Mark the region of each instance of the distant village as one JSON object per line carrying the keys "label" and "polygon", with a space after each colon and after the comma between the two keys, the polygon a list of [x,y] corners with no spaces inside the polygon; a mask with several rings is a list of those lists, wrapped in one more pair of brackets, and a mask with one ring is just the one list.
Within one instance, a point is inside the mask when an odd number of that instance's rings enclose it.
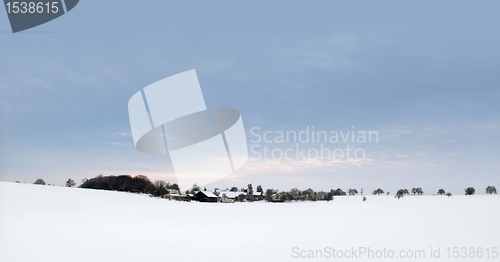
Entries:
{"label": "distant village", "polygon": [[[217,188],[212,192],[206,190],[200,190],[195,184],[192,190],[182,194],[178,190],[174,189],[170,190],[169,193],[162,195],[161,197],[166,199],[182,201],[214,202],[229,203],[249,201],[257,201],[264,200],[264,194],[260,187],[258,191],[248,190],[248,188],[243,188],[239,190],[236,188],[232,188],[232,190],[227,189],[222,191]],[[276,192],[269,199],[269,201],[276,202],[284,202]]]}
{"label": "distant village", "polygon": [[[153,197],[157,197],[165,199],[181,201],[216,202],[225,203],[263,201],[272,202],[311,201],[329,201],[333,200],[334,196],[355,196],[359,193],[362,196],[362,200],[366,202],[366,197],[363,193],[363,188],[360,192],[356,189],[350,188],[346,192],[339,188],[328,191],[315,191],[310,188],[305,190],[301,190],[294,188],[288,191],[279,191],[275,189],[264,189],[260,184],[254,190],[253,185],[249,184],[244,188],[233,187],[222,190],[216,188],[212,191],[205,188],[202,190],[198,185],[194,184],[190,190],[182,192],[177,184],[171,184],[162,180],[158,180],[151,182],[149,178],[143,175],[138,175],[133,177],[129,175],[109,176],[100,175],[90,179],[83,179],[80,188],[116,191],[147,194]],[[423,195],[425,191],[420,187],[415,187],[410,190],[406,189],[399,189],[394,195],[395,198],[400,199],[407,195]],[[390,192],[385,192],[381,187],[369,192],[374,195],[390,195]],[[495,186],[487,186],[485,190],[486,194],[497,194]],[[476,191],[473,187],[468,187],[464,189],[465,195],[474,195]],[[434,195],[442,195],[452,197],[451,193],[447,192],[443,189],[439,189]],[[72,187],[76,184],[72,179],[68,179],[66,183],[66,187]],[[45,185],[44,179],[36,179],[35,184]]]}

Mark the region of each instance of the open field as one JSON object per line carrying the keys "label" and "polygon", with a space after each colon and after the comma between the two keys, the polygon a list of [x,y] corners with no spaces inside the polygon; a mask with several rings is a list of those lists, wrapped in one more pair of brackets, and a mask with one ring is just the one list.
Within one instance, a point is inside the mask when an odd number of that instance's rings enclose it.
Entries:
{"label": "open field", "polygon": [[[310,255],[307,250],[313,250],[316,257],[322,254],[322,260],[369,261],[500,261],[492,257],[492,247],[500,247],[500,195],[452,196],[408,196],[398,201],[391,196],[369,196],[365,203],[358,197],[336,197],[330,202],[269,203],[265,202],[223,204],[217,203],[179,202],[149,197],[145,195],[84,189],[0,182],[0,261],[182,261],[283,261],[305,260],[293,256]],[[332,247],[338,250],[359,250],[365,248],[373,251],[386,249],[394,252],[394,259],[360,257],[355,259],[339,259],[327,258]],[[447,247],[460,247],[475,248],[476,258],[447,259]],[[399,257],[400,251],[424,250],[425,259],[403,259]],[[476,257],[478,247],[489,248],[489,259],[484,249],[481,260]],[[435,250],[440,248],[440,259],[430,259],[431,248]]]}

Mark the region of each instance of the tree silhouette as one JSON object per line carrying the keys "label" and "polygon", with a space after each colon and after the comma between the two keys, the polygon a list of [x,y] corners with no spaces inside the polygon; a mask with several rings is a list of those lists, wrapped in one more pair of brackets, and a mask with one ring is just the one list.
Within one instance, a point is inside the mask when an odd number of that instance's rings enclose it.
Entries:
{"label": "tree silhouette", "polygon": [[264,197],[266,199],[264,200],[270,201],[272,200],[272,196],[277,192],[277,190],[269,189],[267,189]]}
{"label": "tree silhouette", "polygon": [[248,184],[247,199],[248,201],[252,201],[254,200],[253,193],[253,188],[252,184]]}
{"label": "tree silhouette", "polygon": [[439,189],[437,193],[440,195],[441,195],[445,194],[445,190],[443,189]]}
{"label": "tree silhouette", "polygon": [[496,189],[494,186],[488,186],[486,189],[486,194],[491,194],[489,195],[493,194],[497,194],[497,190]]}
{"label": "tree silhouette", "polygon": [[475,189],[473,187],[469,187],[465,189],[465,195],[470,195],[468,196],[473,195],[475,194]]}
{"label": "tree silhouette", "polygon": [[[331,191],[332,195],[335,196],[341,196],[346,195],[346,191],[345,193],[342,189],[338,188],[335,190]],[[311,189],[308,189],[312,191],[310,192],[315,192]]]}
{"label": "tree silhouette", "polygon": [[83,184],[78,187],[83,188],[87,188],[107,190],[125,191],[126,192],[141,193],[154,194],[155,188],[154,184],[144,175],[140,175],[133,177],[129,176],[131,175],[107,176],[100,175],[96,177],[86,180]]}
{"label": "tree silhouette", "polygon": [[34,184],[43,185],[45,185],[46,184],[44,180],[42,179],[37,179]]}
{"label": "tree silhouette", "polygon": [[422,195],[423,193],[422,188],[418,187],[416,188],[412,188],[411,193],[413,193],[415,196],[415,194]]}
{"label": "tree silhouette", "polygon": [[289,191],[291,192],[289,192],[293,199],[293,200],[297,201],[300,200],[301,196],[301,191],[296,188],[294,188]]}
{"label": "tree silhouette", "polygon": [[70,180],[69,178],[66,182],[66,187],[70,187],[75,186],[76,182],[75,184],[75,181],[70,178]]}
{"label": "tree silhouette", "polygon": [[193,194],[197,191],[200,191],[200,187],[195,183],[194,185],[193,183],[192,189],[191,187],[190,193]]}
{"label": "tree silhouette", "polygon": [[174,189],[178,191],[180,191],[180,189],[178,185],[179,184],[173,183],[175,184],[170,184],[168,182],[166,188],[169,189]]}
{"label": "tree silhouette", "polygon": [[403,189],[399,189],[396,194],[395,197],[396,198],[401,199],[399,198],[403,198],[405,194],[405,190]]}
{"label": "tree silhouette", "polygon": [[379,195],[384,193],[384,191],[380,188],[377,189],[372,192],[373,195]]}

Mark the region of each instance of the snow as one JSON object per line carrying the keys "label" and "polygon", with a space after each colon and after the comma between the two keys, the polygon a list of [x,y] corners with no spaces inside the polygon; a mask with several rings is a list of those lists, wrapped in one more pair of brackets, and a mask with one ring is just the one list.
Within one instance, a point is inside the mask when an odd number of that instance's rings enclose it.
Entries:
{"label": "snow", "polygon": [[242,192],[234,192],[228,191],[230,192],[221,192],[221,196],[225,195],[226,197],[231,198],[236,198],[240,195],[246,195],[246,193]]}
{"label": "snow", "polygon": [[[332,202],[269,203],[265,202],[223,204],[219,203],[179,202],[130,193],[0,182],[0,261],[149,261],[195,260],[212,261],[295,261],[304,259],[294,258],[293,247],[297,251],[322,250],[326,247],[339,250],[364,247],[373,250],[383,249],[400,250],[425,250],[426,259],[410,259],[414,261],[457,261],[447,258],[446,248],[461,247],[500,247],[500,197],[496,195],[452,196],[407,196],[399,201],[391,196],[368,196],[364,203],[361,196],[336,197]],[[359,259],[343,259],[323,258],[323,260],[350,261],[401,261],[401,259],[376,259],[363,257]],[[436,260],[430,259],[430,249],[441,248],[441,258]],[[459,259],[465,261],[499,261],[498,258],[480,259]]]}

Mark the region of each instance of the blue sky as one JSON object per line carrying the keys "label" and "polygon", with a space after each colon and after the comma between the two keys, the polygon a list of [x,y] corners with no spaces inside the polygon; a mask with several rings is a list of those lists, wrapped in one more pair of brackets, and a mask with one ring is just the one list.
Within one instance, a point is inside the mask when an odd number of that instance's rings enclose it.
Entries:
{"label": "blue sky", "polygon": [[[419,1],[412,4],[395,1],[359,2],[307,1],[253,1],[242,4],[231,1],[149,1],[145,3],[134,1],[83,1],[69,13],[53,21],[24,32],[11,34],[6,12],[0,12],[0,102],[1,106],[0,143],[0,180],[32,182],[40,177],[52,184],[61,185],[69,178],[77,180],[98,175],[145,174],[152,178],[174,181],[168,159],[164,156],[142,154],[135,150],[130,132],[127,108],[128,99],[140,89],[163,78],[195,68],[208,106],[227,106],[237,108],[242,113],[248,140],[252,139],[249,130],[254,127],[272,131],[300,131],[309,126],[328,131],[377,130],[380,142],[362,146],[366,153],[366,161],[338,164],[321,162],[313,164],[296,161],[250,161],[241,170],[209,187],[243,186],[249,183],[287,190],[293,187],[321,189],[356,187],[370,190],[380,187],[393,192],[400,188],[423,187],[426,193],[433,193],[441,187],[460,194],[466,186],[475,186],[480,193],[489,184],[500,185],[499,151],[500,145],[500,63],[499,4],[495,1],[476,3]],[[273,148],[284,148],[288,145],[273,144]]]}

